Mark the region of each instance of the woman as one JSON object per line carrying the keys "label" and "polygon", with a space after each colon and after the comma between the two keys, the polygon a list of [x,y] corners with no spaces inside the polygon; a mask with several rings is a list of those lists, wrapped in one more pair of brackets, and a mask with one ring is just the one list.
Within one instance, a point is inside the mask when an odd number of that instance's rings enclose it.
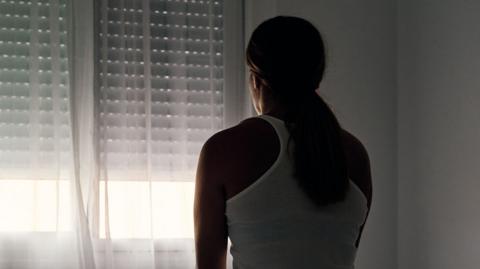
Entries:
{"label": "woman", "polygon": [[247,50],[247,63],[250,70],[250,84],[252,100],[259,116],[246,119],[236,126],[217,133],[206,142],[200,155],[196,182],[194,215],[197,264],[199,269],[217,269],[226,267],[227,238],[230,237],[234,268],[353,268],[357,248],[370,206],[372,194],[369,161],[365,148],[354,136],[343,130],[332,112],[316,91],[322,79],[325,67],[324,45],[320,34],[312,24],[303,19],[292,17],[275,17],[264,22],[253,32]]}

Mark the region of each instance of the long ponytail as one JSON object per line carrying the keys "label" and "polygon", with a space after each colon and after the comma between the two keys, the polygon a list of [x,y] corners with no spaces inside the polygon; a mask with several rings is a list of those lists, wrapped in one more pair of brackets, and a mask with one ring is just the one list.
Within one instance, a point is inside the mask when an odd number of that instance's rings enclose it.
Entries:
{"label": "long ponytail", "polygon": [[322,79],[325,66],[325,55],[323,41],[317,29],[309,22],[301,18],[279,16],[264,22],[254,30],[247,49],[247,63],[253,76],[259,81],[264,89],[269,90],[275,99],[287,108],[285,123],[290,135],[288,144],[293,141],[293,156],[295,168],[294,175],[300,187],[311,200],[317,205],[325,205],[344,200],[348,187],[348,179],[346,158],[341,136],[341,127],[333,112],[321,97],[315,91]]}
{"label": "long ponytail", "polygon": [[340,126],[335,116],[329,107],[315,91],[304,98],[296,113],[291,118],[286,116],[286,126],[290,134],[289,142],[294,141],[293,156],[295,167],[294,175],[297,180],[299,185],[310,199],[317,205],[324,205],[333,203],[344,199],[348,185],[348,178],[345,153],[341,139]]}

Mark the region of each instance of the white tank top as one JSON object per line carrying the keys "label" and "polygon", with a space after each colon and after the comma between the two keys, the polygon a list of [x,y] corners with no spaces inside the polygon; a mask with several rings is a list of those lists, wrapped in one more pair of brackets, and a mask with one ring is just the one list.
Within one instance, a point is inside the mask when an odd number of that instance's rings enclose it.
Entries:
{"label": "white tank top", "polygon": [[[234,269],[276,268],[301,269],[305,268],[338,269],[353,269],[357,250],[355,246],[356,241],[367,214],[367,199],[358,187],[350,179],[350,186],[345,201],[322,207],[315,206],[299,187],[292,175],[293,171],[293,161],[287,153],[288,132],[282,120],[266,115],[261,115],[257,117],[263,119],[273,126],[279,138],[280,144],[280,153],[271,167],[259,178],[252,184],[242,191],[226,201],[226,215]],[[293,147],[293,140],[289,143]]]}

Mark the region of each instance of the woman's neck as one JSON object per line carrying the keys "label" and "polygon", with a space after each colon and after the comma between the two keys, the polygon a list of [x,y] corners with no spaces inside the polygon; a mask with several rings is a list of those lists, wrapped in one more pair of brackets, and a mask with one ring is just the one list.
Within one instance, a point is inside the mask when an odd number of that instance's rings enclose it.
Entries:
{"label": "woman's neck", "polygon": [[278,105],[274,105],[272,106],[271,106],[264,108],[261,114],[263,114],[271,116],[277,118],[281,120],[285,120],[285,116],[287,111],[285,107]]}

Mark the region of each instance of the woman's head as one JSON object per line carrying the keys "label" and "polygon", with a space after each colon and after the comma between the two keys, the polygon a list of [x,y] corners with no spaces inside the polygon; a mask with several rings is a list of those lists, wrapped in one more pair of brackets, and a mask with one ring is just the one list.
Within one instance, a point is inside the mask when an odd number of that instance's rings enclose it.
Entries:
{"label": "woman's head", "polygon": [[301,99],[315,91],[322,79],[325,67],[325,53],[323,40],[317,29],[307,20],[295,17],[278,16],[265,21],[256,28],[251,37],[246,51],[247,64],[250,70],[250,80],[253,100],[257,110],[261,110],[262,97],[271,99],[289,108],[299,104]]}

